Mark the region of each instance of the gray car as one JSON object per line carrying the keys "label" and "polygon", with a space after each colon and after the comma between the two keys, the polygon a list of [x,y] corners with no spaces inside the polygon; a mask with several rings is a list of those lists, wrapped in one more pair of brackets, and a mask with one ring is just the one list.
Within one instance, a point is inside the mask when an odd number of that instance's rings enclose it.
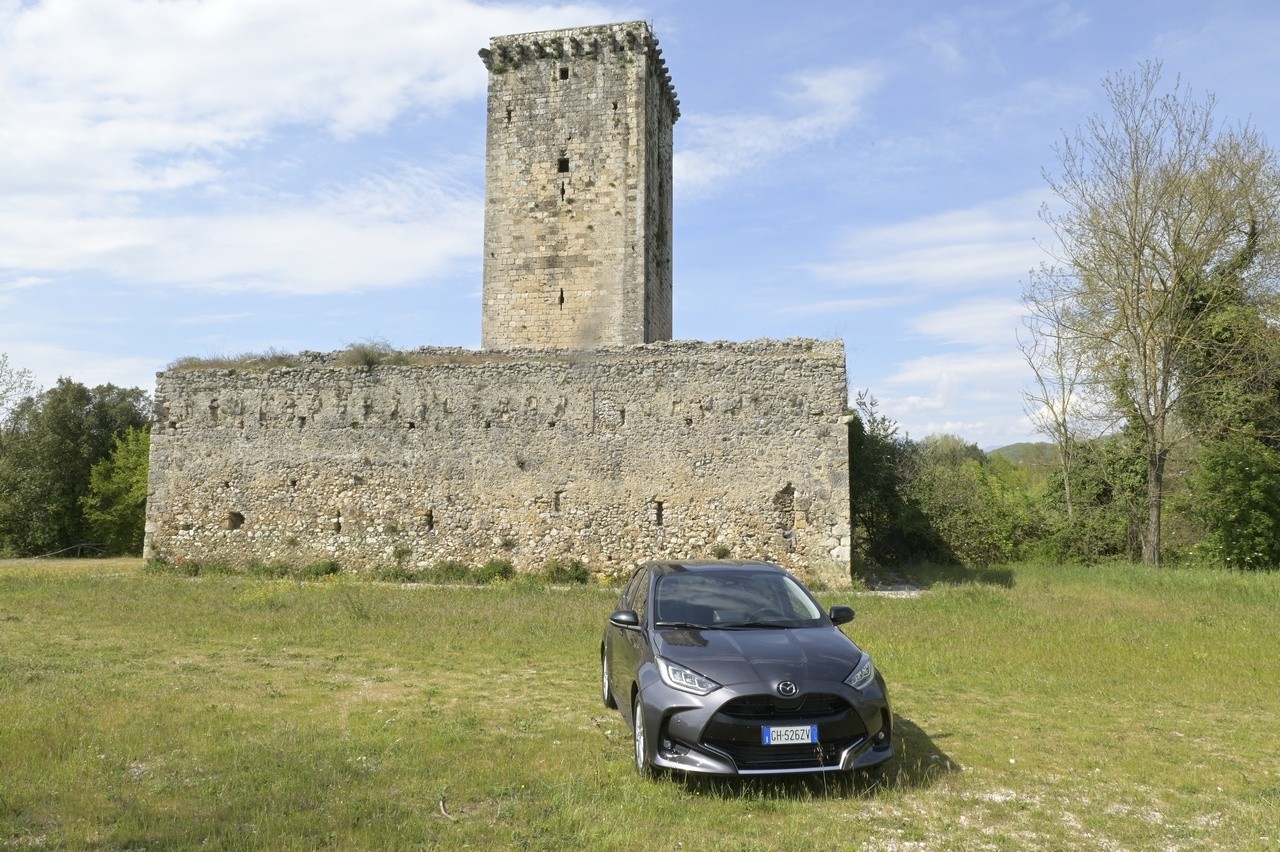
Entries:
{"label": "gray car", "polygon": [[875,766],[892,758],[892,715],[884,681],[869,657],[836,626],[853,620],[853,609],[834,605],[828,614],[801,582],[778,566],[761,562],[650,563],[636,569],[606,625],[601,645],[602,698],[606,707],[619,709],[632,726],[636,768],[645,775],[657,768],[718,775],[745,775],[845,771]]}

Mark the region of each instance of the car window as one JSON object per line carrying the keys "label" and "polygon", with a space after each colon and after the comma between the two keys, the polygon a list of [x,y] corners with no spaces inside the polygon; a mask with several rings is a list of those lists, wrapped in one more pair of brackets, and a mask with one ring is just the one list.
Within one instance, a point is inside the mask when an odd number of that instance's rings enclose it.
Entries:
{"label": "car window", "polygon": [[640,579],[648,572],[642,567],[635,570],[632,576],[625,587],[621,599],[621,608],[626,609],[635,609],[629,605],[641,580]]}
{"label": "car window", "polygon": [[659,578],[655,593],[655,620],[708,625],[760,622],[785,626],[803,626],[821,622],[823,613],[796,582],[786,575],[758,572],[707,571],[663,575]]}
{"label": "car window", "polygon": [[631,582],[633,587],[628,602],[628,607],[638,614],[643,623],[649,595],[649,570],[641,568]]}
{"label": "car window", "polygon": [[821,609],[817,607],[810,596],[794,581],[789,577],[783,577],[783,588],[786,596],[785,605],[798,619],[820,619],[823,613]]}

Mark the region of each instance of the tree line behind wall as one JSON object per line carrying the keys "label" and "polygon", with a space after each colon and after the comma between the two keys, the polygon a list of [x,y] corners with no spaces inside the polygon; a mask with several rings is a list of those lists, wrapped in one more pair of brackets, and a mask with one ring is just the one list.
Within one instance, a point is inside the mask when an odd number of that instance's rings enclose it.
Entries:
{"label": "tree line behind wall", "polygon": [[[1062,470],[1060,448],[1050,443],[1017,445],[988,453],[956,436],[936,435],[917,441],[899,434],[897,424],[879,412],[874,396],[859,393],[850,421],[851,520],[854,532],[854,573],[866,575],[915,562],[984,566],[1022,559],[1085,562],[1107,559],[1141,560],[1148,514],[1145,442],[1141,424],[1131,422],[1104,436],[1076,442],[1066,476]],[[1186,443],[1170,460],[1164,515],[1164,562],[1209,565],[1244,570],[1280,568],[1280,447],[1262,429],[1204,433],[1200,440]],[[1271,408],[1280,418],[1280,389]]]}
{"label": "tree line behind wall", "polygon": [[36,393],[28,373],[9,366],[7,358],[0,356],[0,556],[35,556],[58,553],[137,554],[141,551],[145,513],[149,398],[138,388],[123,389],[109,384],[91,388],[63,377],[52,388]]}

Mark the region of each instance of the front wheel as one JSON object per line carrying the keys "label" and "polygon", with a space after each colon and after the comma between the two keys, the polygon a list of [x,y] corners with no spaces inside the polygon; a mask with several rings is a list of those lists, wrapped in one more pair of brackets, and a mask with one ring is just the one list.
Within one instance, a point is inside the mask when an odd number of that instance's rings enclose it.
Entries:
{"label": "front wheel", "polygon": [[647,748],[647,732],[641,697],[637,694],[633,703],[633,735],[635,755],[635,761],[637,772],[643,777],[651,777],[654,773],[654,768],[649,758]]}

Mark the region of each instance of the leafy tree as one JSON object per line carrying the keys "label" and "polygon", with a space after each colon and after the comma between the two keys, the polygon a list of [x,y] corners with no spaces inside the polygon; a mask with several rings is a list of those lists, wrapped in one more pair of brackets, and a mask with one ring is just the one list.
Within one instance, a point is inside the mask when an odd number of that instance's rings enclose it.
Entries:
{"label": "leafy tree", "polygon": [[[1181,416],[1199,439],[1212,442],[1238,434],[1261,439],[1274,448],[1280,448],[1280,333],[1273,323],[1279,312],[1265,294],[1250,294],[1236,284],[1234,268],[1217,271],[1219,279],[1208,286],[1218,298],[1195,299],[1188,306],[1188,325],[1198,326],[1203,332],[1196,345],[1185,352],[1178,366],[1180,382],[1201,387],[1199,393],[1188,399]],[[1201,381],[1200,376],[1213,375],[1216,381]]]}
{"label": "leafy tree", "polygon": [[857,393],[856,408],[849,416],[850,512],[854,544],[853,567],[887,566],[936,556],[938,543],[919,507],[904,497],[904,485],[909,480],[915,454],[912,442],[898,435],[898,426],[892,419],[878,412],[878,401],[866,390]]}
{"label": "leafy tree", "polygon": [[928,521],[942,549],[960,564],[984,566],[1011,560],[1018,555],[1024,543],[1033,535],[1038,523],[1030,498],[1025,491],[1002,480],[983,452],[975,445],[952,435],[935,435],[920,441],[918,461],[908,490]]}
{"label": "leafy tree", "polygon": [[1200,553],[1231,568],[1240,569],[1280,568],[1280,452],[1255,437],[1243,435],[1232,435],[1208,444],[1201,452],[1192,478],[1193,510],[1210,532],[1197,548]]}
{"label": "leafy tree", "polygon": [[1142,435],[1127,425],[1111,435],[1077,443],[1073,454],[1072,469],[1074,512],[1068,515],[1063,507],[1066,497],[1061,479],[1055,476],[1045,497],[1046,512],[1050,520],[1038,548],[1043,556],[1055,559],[1092,561],[1106,557],[1140,558],[1141,531],[1145,513],[1145,465]]}
{"label": "leafy tree", "polygon": [[91,538],[106,545],[111,554],[141,554],[144,535],[150,433],[146,427],[131,427],[116,438],[111,455],[94,464],[91,469],[88,492],[82,503]]}
{"label": "leafy tree", "polygon": [[1054,306],[1052,332],[1072,360],[1079,360],[1085,391],[1105,403],[1110,424],[1128,422],[1141,432],[1145,465],[1145,517],[1141,545],[1142,560],[1149,565],[1160,562],[1162,511],[1166,468],[1172,448],[1187,437],[1183,416],[1195,401],[1247,366],[1247,361],[1233,356],[1243,342],[1219,337],[1213,358],[1199,360],[1196,370],[1181,369],[1214,333],[1211,321],[1220,306],[1236,299],[1256,305],[1274,293],[1280,183],[1274,153],[1251,126],[1223,128],[1214,120],[1214,98],[1196,99],[1177,81],[1169,94],[1159,94],[1161,66],[1150,62],[1131,75],[1112,75],[1103,84],[1113,115],[1094,117],[1057,147],[1060,175],[1046,177],[1062,207],[1045,209],[1041,216],[1056,234],[1051,263],[1034,275],[1027,298]]}
{"label": "leafy tree", "polygon": [[146,423],[147,396],[141,389],[122,389],[109,384],[92,388],[64,378],[53,388],[23,400],[14,409],[0,443],[0,549],[24,555],[48,553],[86,542],[89,538],[82,502],[88,492],[92,466],[110,455],[117,437]]}

